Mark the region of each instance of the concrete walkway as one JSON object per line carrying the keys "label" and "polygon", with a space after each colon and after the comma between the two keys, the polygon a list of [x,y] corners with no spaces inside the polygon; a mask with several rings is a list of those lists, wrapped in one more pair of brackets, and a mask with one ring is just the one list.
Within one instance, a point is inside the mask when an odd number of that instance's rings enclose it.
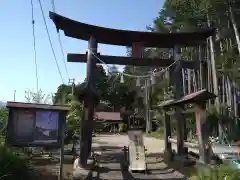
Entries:
{"label": "concrete walkway", "polygon": [[124,157],[122,149],[123,147],[128,145],[128,135],[99,135],[93,138],[93,150],[99,153],[98,161],[99,161],[102,167],[97,173],[97,178],[103,180],[107,179],[116,180],[132,180],[136,179],[141,180],[157,180],[161,179],[176,180],[180,180],[184,179],[184,175],[167,166],[164,162],[160,154],[164,150],[164,145],[163,141],[152,138],[145,137],[144,140],[145,147],[148,149],[146,157],[147,167],[151,170],[151,174],[135,173],[131,173],[126,170],[125,171],[123,167],[124,161]]}

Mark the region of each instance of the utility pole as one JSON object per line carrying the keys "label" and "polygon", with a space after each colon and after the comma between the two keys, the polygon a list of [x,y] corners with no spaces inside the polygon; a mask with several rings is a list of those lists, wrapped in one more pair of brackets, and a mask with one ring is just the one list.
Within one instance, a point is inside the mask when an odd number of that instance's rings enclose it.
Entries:
{"label": "utility pole", "polygon": [[14,99],[13,99],[15,103],[16,95],[16,90],[14,90]]}
{"label": "utility pole", "polygon": [[75,82],[75,78],[71,79],[70,78],[68,83],[72,86],[72,95],[74,95]]}

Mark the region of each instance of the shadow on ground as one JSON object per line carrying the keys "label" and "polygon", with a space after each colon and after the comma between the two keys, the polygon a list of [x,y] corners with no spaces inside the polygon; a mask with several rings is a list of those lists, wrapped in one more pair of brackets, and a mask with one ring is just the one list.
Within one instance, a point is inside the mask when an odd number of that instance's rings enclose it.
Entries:
{"label": "shadow on ground", "polygon": [[164,163],[162,158],[162,154],[158,153],[159,154],[150,154],[147,156],[147,160],[149,167],[151,163],[151,167],[150,170],[147,174],[141,173],[130,173],[124,164],[125,164],[124,159],[124,155],[122,151],[119,147],[113,146],[101,146],[103,147],[98,147],[94,148],[95,151],[99,151],[104,150],[101,155],[98,155],[97,158],[98,163],[102,166],[96,170],[96,179],[103,180],[111,179],[112,180],[149,180],[170,179],[176,179],[174,180],[184,179],[184,176],[180,173],[176,171],[175,170]]}
{"label": "shadow on ground", "polygon": [[[32,160],[32,163],[36,170],[36,180],[56,180],[58,179],[58,175],[56,173],[56,168],[59,164],[60,163],[59,159],[52,157],[45,159],[47,158],[35,157],[34,157],[30,160]],[[63,165],[63,180],[70,180],[72,175],[72,171],[73,161],[72,156],[66,155],[64,156]]]}

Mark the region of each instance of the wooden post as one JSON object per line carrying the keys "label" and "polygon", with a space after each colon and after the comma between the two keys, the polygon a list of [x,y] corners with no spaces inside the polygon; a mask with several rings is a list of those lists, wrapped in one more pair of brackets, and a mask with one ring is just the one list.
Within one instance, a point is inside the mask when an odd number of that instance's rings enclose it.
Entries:
{"label": "wooden post", "polygon": [[136,58],[140,58],[138,57],[142,58],[144,53],[144,48],[143,43],[139,42],[134,42],[132,46],[132,57]]}
{"label": "wooden post", "polygon": [[[143,57],[144,47],[142,43],[140,42],[134,42],[132,45],[132,57],[135,58],[142,58]],[[135,72],[135,66],[133,66],[134,70],[134,74]]]}
{"label": "wooden post", "polygon": [[164,109],[164,125],[165,129],[164,134],[165,147],[164,154],[166,160],[171,160],[172,150],[171,142],[169,142],[169,137],[171,137],[171,130],[170,117],[167,113],[167,109]]}
{"label": "wooden post", "polygon": [[66,114],[60,113],[61,122],[63,122],[61,126],[61,142],[60,157],[60,166],[58,180],[63,180],[63,171],[64,155],[64,147],[65,131],[64,131],[66,124],[65,126],[66,120]]}
{"label": "wooden post", "polygon": [[[183,115],[183,121],[182,125],[183,131],[184,141],[187,141],[188,133],[188,131],[186,123],[186,117],[187,116]],[[184,147],[184,153],[187,157],[188,153],[188,147]]]}
{"label": "wooden post", "polygon": [[196,127],[198,139],[199,145],[199,161],[202,163],[207,163],[207,157],[206,146],[208,142],[208,135],[206,127],[206,119],[205,104],[203,103],[201,104],[196,104],[194,105],[196,110],[195,112],[196,120]]}
{"label": "wooden post", "polygon": [[95,38],[91,36],[89,40],[89,49],[87,57],[87,66],[86,85],[87,83],[86,90],[86,97],[84,97],[84,109],[83,107],[84,114],[83,112],[84,116],[82,123],[81,130],[80,151],[80,164],[83,168],[87,164],[87,160],[91,152],[92,141],[93,121],[94,112],[95,104],[95,97],[96,99],[94,80],[95,82],[95,75],[96,59],[94,55],[95,54],[97,54],[97,42]]}
{"label": "wooden post", "polygon": [[[174,60],[177,61],[175,66],[174,73],[174,85],[173,83],[174,89],[174,98],[177,100],[183,97],[182,75],[182,69],[180,57],[181,51],[180,53],[180,48],[177,46],[175,46],[174,49]],[[184,145],[184,136],[186,129],[185,125],[186,125],[184,116],[181,114],[182,108],[180,107],[176,107],[175,115],[177,123],[177,153],[179,156],[183,156],[185,154]]]}
{"label": "wooden post", "polygon": [[202,60],[200,61],[201,71],[202,85],[202,89],[206,88],[207,89],[210,91],[210,89],[208,89],[208,76],[207,78],[208,74],[208,68],[207,61],[206,60]]}

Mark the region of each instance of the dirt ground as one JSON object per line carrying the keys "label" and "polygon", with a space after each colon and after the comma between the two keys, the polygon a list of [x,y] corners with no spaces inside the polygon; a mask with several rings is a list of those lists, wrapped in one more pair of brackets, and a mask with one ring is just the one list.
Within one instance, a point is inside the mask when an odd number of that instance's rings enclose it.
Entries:
{"label": "dirt ground", "polygon": [[[32,160],[32,162],[37,171],[37,179],[42,180],[56,180],[58,179],[58,175],[56,173],[56,168],[59,164],[59,160],[55,158],[50,158],[46,159],[41,157],[34,157]],[[67,156],[64,157],[63,166],[63,180],[71,180],[73,161],[72,156],[67,155]]]}
{"label": "dirt ground", "polygon": [[[45,159],[39,157],[35,157],[31,159],[34,166],[35,166],[38,172],[38,179],[41,180],[53,180],[58,179],[58,176],[54,174],[55,168],[59,163],[55,157],[55,159],[51,158],[47,158]],[[115,135],[109,134],[107,135],[101,135],[94,137],[93,138],[93,147],[106,146],[115,146],[121,148],[122,148],[128,144],[128,137],[125,135]],[[153,138],[145,137],[144,140],[145,145],[148,150],[149,153],[157,153],[162,152],[164,147],[164,143],[161,141],[157,140]],[[72,174],[73,160],[71,155],[66,155],[64,156],[63,173],[63,179],[66,180],[70,180],[72,176]],[[68,145],[69,148],[72,145]]]}
{"label": "dirt ground", "polygon": [[[39,157],[40,158],[33,158],[32,162],[33,162],[34,166],[38,169],[39,173],[38,178],[40,180],[53,180],[58,179],[58,176],[57,176],[53,174],[54,170],[54,169],[59,162],[55,159],[43,159]],[[106,146],[112,146],[119,147],[119,149],[123,148],[123,146],[127,146],[128,144],[128,136],[126,135],[114,135],[111,134],[107,135],[99,135],[95,137],[93,137],[93,147]],[[145,146],[147,149],[147,153],[151,154],[162,153],[164,149],[164,141],[148,137],[144,137],[144,142]],[[71,155],[65,155],[64,159],[63,170],[63,179],[66,180],[70,180],[72,176],[73,159]]]}

